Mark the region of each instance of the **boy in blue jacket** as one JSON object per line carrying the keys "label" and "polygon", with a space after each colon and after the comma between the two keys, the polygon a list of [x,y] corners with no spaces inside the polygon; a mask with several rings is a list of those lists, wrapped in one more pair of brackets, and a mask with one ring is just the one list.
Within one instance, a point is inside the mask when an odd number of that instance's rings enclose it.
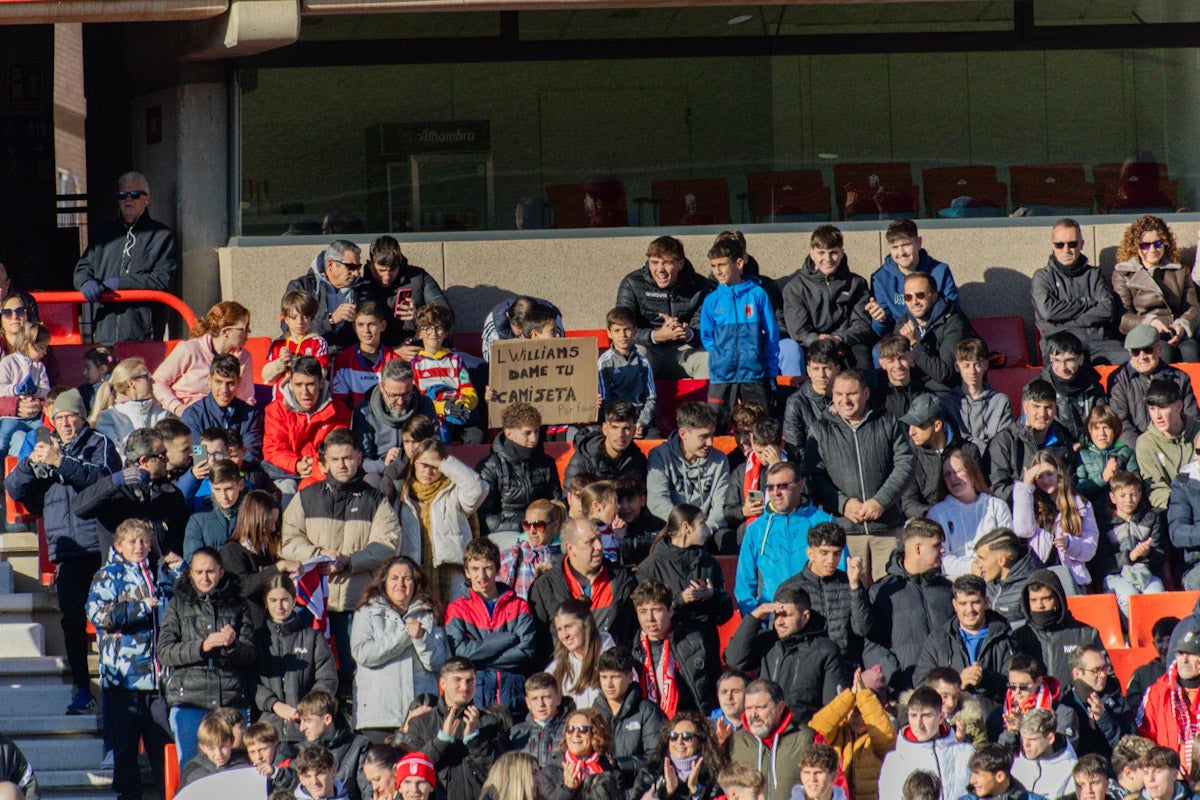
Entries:
{"label": "boy in blue jacket", "polygon": [[892,332],[896,321],[909,313],[904,298],[904,284],[907,276],[920,272],[927,273],[933,278],[938,295],[949,303],[958,304],[958,290],[949,266],[933,258],[923,249],[917,226],[911,219],[898,219],[889,224],[885,234],[890,254],[870,278],[872,299],[865,308],[872,319],[872,329],[878,337]]}
{"label": "boy in blue jacket", "polygon": [[148,560],[152,547],[153,527],[144,520],[132,518],[121,523],[115,531],[112,551],[107,564],[95,575],[87,601],[87,615],[97,630],[100,664],[100,684],[114,752],[113,789],[121,800],[141,799],[142,785],[138,758],[139,740],[143,742],[157,781],[162,781],[163,748],[171,741],[166,703],[159,689],[160,672],[156,657],[160,595]]}
{"label": "boy in blue jacket", "polygon": [[758,404],[764,408],[770,408],[769,400],[779,371],[779,328],[767,293],[755,279],[743,280],[743,271],[746,261],[744,247],[735,239],[717,239],[708,255],[714,278],[720,284],[705,299],[701,309],[700,326],[701,340],[709,355],[709,375],[708,402],[714,405],[723,418],[727,418],[730,409],[738,402]]}

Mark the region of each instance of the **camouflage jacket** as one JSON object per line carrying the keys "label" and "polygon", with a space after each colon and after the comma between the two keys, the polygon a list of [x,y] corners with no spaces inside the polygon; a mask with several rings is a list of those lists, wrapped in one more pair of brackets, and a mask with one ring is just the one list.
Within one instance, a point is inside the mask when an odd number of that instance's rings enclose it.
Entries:
{"label": "camouflage jacket", "polygon": [[151,691],[158,689],[160,672],[156,656],[158,621],[156,611],[148,606],[146,601],[152,597],[161,597],[147,562],[132,564],[113,549],[107,564],[94,576],[87,603],[87,615],[97,630],[100,656],[100,684],[102,688],[123,688],[129,690]]}

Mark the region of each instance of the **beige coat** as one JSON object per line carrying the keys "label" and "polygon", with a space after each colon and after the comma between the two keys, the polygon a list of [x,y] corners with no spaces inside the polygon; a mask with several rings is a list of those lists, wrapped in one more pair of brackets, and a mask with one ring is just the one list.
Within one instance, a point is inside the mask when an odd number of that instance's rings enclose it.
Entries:
{"label": "beige coat", "polygon": [[1124,310],[1120,320],[1120,333],[1125,334],[1138,325],[1156,318],[1170,326],[1178,321],[1184,328],[1190,338],[1200,329],[1200,305],[1197,298],[1197,288],[1187,269],[1178,264],[1160,264],[1152,271],[1144,268],[1139,260],[1135,258],[1115,265],[1112,281],[1114,289],[1121,300]]}

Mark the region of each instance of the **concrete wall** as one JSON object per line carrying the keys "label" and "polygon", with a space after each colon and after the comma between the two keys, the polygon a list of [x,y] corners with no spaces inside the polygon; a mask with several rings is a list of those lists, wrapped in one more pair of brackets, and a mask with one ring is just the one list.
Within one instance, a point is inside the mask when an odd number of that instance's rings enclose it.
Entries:
{"label": "concrete wall", "polygon": [[[554,301],[562,310],[569,328],[602,328],[622,276],[643,263],[646,244],[659,230],[634,228],[625,233],[552,238],[522,235],[401,242],[410,262],[425,268],[446,288],[458,316],[457,331],[479,331],[485,314],[503,297],[522,292]],[[931,222],[922,226],[923,243],[932,255],[951,264],[966,312],[973,316],[1023,315],[1032,327],[1031,275],[1045,264],[1050,250],[1050,219],[1024,219],[974,225]],[[222,297],[241,302],[251,310],[256,335],[272,335],[279,312],[278,305],[287,281],[303,273],[324,244],[322,239],[288,240],[237,240],[220,251]],[[746,227],[749,247],[765,274],[779,279],[797,271],[807,251],[809,226]],[[887,253],[881,223],[848,223],[843,226],[849,263],[854,271],[868,277]],[[1128,218],[1096,217],[1083,221],[1088,259],[1110,269]],[[675,230],[697,268],[707,270],[704,257],[716,231]],[[1185,263],[1191,264],[1198,215],[1175,215],[1170,222],[1185,253]],[[358,239],[366,254],[372,237]]]}

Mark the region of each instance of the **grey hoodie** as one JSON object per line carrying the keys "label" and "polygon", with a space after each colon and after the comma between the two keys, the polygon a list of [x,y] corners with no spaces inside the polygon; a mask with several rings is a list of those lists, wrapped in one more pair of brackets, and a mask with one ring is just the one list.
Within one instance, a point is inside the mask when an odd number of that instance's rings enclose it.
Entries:
{"label": "grey hoodie", "polygon": [[684,457],[679,433],[675,432],[662,444],[652,450],[648,457],[647,490],[647,504],[652,514],[665,520],[676,505],[690,503],[700,508],[706,515],[709,528],[714,532],[725,528],[724,501],[728,491],[729,467],[725,454],[715,448],[710,449],[708,455],[689,464]]}

